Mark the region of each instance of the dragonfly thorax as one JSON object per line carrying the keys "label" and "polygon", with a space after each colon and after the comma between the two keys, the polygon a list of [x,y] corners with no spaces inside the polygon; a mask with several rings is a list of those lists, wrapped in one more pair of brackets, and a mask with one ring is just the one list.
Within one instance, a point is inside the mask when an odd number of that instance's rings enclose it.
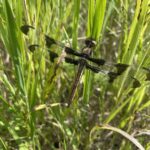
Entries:
{"label": "dragonfly thorax", "polygon": [[92,49],[88,47],[86,47],[82,49],[82,53],[83,57],[88,58],[90,55],[91,57],[92,51]]}

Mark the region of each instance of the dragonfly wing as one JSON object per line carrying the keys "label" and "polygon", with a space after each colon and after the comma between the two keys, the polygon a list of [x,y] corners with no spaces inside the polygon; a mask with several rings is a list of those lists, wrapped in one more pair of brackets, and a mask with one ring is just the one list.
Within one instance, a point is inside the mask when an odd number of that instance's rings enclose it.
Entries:
{"label": "dragonfly wing", "polygon": [[104,65],[106,61],[104,59],[100,59],[89,57],[87,59],[92,62],[100,66],[100,65]]}
{"label": "dragonfly wing", "polygon": [[67,57],[65,57],[65,62],[68,63],[72,64],[77,65],[79,64],[79,60],[77,60]]}

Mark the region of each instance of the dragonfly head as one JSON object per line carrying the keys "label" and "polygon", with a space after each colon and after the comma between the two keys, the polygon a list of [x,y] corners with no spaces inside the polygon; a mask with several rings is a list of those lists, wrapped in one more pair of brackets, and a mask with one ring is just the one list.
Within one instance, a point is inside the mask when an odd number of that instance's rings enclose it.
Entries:
{"label": "dragonfly head", "polygon": [[96,46],[96,41],[91,38],[87,38],[85,41],[85,43],[86,47],[87,47],[91,48]]}

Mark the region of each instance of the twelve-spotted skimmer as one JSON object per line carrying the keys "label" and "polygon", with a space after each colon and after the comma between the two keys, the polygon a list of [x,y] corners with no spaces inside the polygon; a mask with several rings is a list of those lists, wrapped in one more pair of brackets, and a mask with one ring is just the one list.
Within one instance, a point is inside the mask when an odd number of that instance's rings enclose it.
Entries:
{"label": "twelve-spotted skimmer", "polygon": [[[73,83],[71,92],[67,102],[69,107],[72,102],[74,98],[77,87],[83,72],[84,68],[90,70],[95,73],[102,73],[107,74],[107,75],[109,78],[109,82],[113,82],[118,76],[122,75],[123,72],[126,71],[129,66],[129,65],[121,63],[117,63],[113,64],[113,67],[117,70],[113,71],[102,70],[100,66],[104,66],[106,63],[107,62],[103,59],[99,59],[91,57],[92,49],[96,46],[96,42],[92,39],[88,38],[85,40],[85,47],[81,49],[83,50],[80,52],[79,52],[71,48],[66,46],[62,43],[58,41],[55,40],[47,35],[45,35],[45,40],[46,46],[48,49],[52,47],[51,46],[55,44],[62,48],[64,48],[65,53],[68,55],[71,55],[76,56],[80,59],[74,59],[68,56],[65,56],[65,62],[79,66],[78,67],[78,71],[77,71],[75,79]],[[29,25],[24,25],[20,28],[23,33],[27,35],[29,30],[30,29],[34,29],[34,27]],[[133,88],[137,88],[142,85],[140,83],[136,78],[135,78],[131,76],[131,77],[133,80]],[[54,62],[55,58],[59,57],[58,56],[58,54],[49,50],[50,58],[51,61]],[[142,68],[146,73],[146,80],[150,81],[150,69],[145,67],[142,67]],[[36,47],[40,47],[39,46],[38,44],[33,44],[28,47],[30,51],[34,51]],[[89,62],[91,62],[96,65],[93,65],[89,64]]]}

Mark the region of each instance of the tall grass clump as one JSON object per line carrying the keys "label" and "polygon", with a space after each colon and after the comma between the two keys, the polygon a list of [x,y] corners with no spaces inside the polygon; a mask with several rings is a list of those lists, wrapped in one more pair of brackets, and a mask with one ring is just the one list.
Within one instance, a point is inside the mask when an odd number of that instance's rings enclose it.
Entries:
{"label": "tall grass clump", "polygon": [[[92,150],[97,149],[126,150],[143,149],[150,150],[150,144],[149,137],[150,129],[149,119],[150,117],[150,81],[146,79],[146,72],[143,67],[150,69],[150,4],[149,0],[124,1],[110,0],[87,0],[89,1],[73,0],[58,1],[46,0],[29,1],[23,0],[2,0],[0,3],[0,83],[0,149],[45,150],[53,149],[74,150]],[[63,49],[54,45],[48,50],[45,45],[45,34],[75,49],[80,50],[85,46],[84,41],[87,37],[94,39],[97,44],[93,50],[92,57],[106,59],[108,65],[102,66],[102,70],[113,70],[112,65],[116,63],[124,63],[129,65],[128,69],[112,83],[108,83],[108,78],[106,74],[95,74],[88,70],[85,70],[82,77],[76,92],[75,97],[70,107],[65,107],[71,88],[76,73],[77,67],[70,64],[65,63],[62,58],[64,54]],[[54,64],[50,61],[49,50],[59,54],[59,58],[54,60]],[[24,25],[28,25],[32,26],[26,36],[22,33],[20,27]],[[136,78],[141,83],[137,88],[133,88],[133,82]],[[38,44],[38,46],[30,51],[28,48],[32,44]]]}

